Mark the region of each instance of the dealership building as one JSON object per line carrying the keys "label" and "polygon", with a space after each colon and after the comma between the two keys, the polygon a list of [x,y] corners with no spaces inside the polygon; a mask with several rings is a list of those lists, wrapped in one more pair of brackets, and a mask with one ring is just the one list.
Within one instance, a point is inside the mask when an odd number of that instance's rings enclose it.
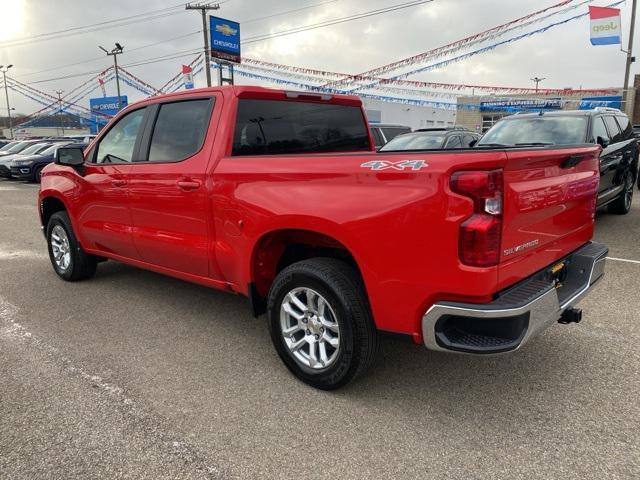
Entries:
{"label": "dealership building", "polygon": [[596,107],[608,107],[617,108],[626,112],[635,124],[640,124],[640,97],[637,93],[640,86],[640,75],[636,75],[634,82],[634,87],[628,90],[626,102],[623,98],[623,90],[619,88],[608,88],[589,90],[569,90],[550,92],[544,91],[536,94],[520,95],[506,95],[468,96],[459,97],[457,101],[458,105],[456,119],[456,124],[483,133],[493,126],[497,121],[506,116],[521,112],[530,112],[563,110],[592,109]]}

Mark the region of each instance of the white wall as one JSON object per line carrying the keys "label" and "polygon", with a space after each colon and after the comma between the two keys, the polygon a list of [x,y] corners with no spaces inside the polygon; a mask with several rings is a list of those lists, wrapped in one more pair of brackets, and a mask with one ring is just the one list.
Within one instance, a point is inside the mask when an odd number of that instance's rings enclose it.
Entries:
{"label": "white wall", "polygon": [[414,129],[441,126],[451,126],[455,124],[456,114],[456,110],[446,110],[429,107],[408,105],[363,98],[362,100],[371,122],[379,119],[381,123],[389,123],[405,125]]}

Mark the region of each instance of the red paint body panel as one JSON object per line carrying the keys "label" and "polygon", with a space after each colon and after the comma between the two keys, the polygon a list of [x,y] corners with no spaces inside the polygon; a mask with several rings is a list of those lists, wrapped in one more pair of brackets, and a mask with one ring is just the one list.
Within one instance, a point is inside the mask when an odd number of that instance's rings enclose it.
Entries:
{"label": "red paint body panel", "polygon": [[[489,302],[495,293],[541,269],[588,241],[592,236],[594,206],[598,175],[598,147],[519,150],[442,151],[380,154],[375,152],[330,154],[230,156],[238,98],[264,98],[295,102],[281,91],[250,87],[221,87],[151,98],[136,106],[203,95],[216,95],[216,105],[203,148],[191,158],[175,163],[135,163],[121,167],[85,164],[84,176],[57,164],[45,168],[39,200],[52,196],[64,200],[83,247],[90,252],[202,284],[248,294],[248,285],[255,280],[254,259],[256,248],[267,234],[285,229],[320,233],[347,248],[362,273],[378,329],[410,334],[419,342],[421,316],[430,305],[439,300]],[[473,213],[473,201],[450,190],[449,181],[454,171],[504,169],[503,250],[539,239],[534,247],[503,256],[498,266],[483,268],[464,266],[459,259],[459,225]],[[369,161],[423,160],[429,165],[419,170],[372,170],[361,166]],[[575,153],[590,156],[575,167],[561,170],[560,161]],[[361,106],[359,98],[336,95],[328,102]],[[182,180],[199,183],[198,189],[183,192],[176,183]],[[116,176],[126,179],[127,186],[117,191],[111,182]]]}

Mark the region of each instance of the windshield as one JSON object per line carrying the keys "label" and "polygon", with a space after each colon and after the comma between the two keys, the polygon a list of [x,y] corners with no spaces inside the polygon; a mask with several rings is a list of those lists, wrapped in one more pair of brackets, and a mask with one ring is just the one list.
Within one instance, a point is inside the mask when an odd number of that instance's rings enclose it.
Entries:
{"label": "windshield", "polygon": [[69,146],[72,144],[54,144],[38,153],[42,155],[50,155],[54,154],[57,149],[58,148],[64,146]]}
{"label": "windshield", "polygon": [[48,147],[48,144],[38,143],[40,144],[34,144],[20,152],[20,153],[25,155],[36,154],[45,148]]}
{"label": "windshield", "polygon": [[5,145],[1,148],[0,147],[0,151],[8,151],[18,143],[19,142],[11,142]]}
{"label": "windshield", "polygon": [[32,143],[28,142],[21,142],[12,146],[8,151],[10,153],[18,153],[29,146]]}
{"label": "windshield", "polygon": [[441,134],[431,133],[420,133],[418,134],[409,134],[401,135],[396,137],[380,149],[380,151],[416,150],[433,149],[437,149],[442,148],[445,136]]}
{"label": "windshield", "polygon": [[511,118],[500,121],[489,130],[478,143],[479,146],[486,145],[501,145],[508,146],[538,144],[561,145],[581,144],[586,142],[587,122],[587,116],[543,116],[531,118]]}

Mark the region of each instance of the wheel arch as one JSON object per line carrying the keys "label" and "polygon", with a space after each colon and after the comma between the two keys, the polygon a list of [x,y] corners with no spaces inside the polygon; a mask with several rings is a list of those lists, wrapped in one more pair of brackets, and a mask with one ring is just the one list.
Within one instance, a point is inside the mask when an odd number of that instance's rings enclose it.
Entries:
{"label": "wheel arch", "polygon": [[256,316],[265,312],[266,306],[266,299],[270,287],[278,273],[286,267],[296,262],[311,258],[322,257],[337,258],[352,266],[361,278],[364,278],[359,263],[349,247],[342,241],[329,234],[323,232],[301,228],[283,228],[265,232],[254,244],[249,261],[249,283],[248,292],[253,311]]}

